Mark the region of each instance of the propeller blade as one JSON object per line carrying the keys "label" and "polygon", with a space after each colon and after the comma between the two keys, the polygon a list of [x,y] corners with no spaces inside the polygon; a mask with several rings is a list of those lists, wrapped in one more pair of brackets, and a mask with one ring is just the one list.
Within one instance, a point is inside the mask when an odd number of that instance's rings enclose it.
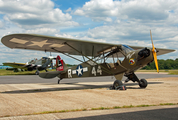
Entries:
{"label": "propeller blade", "polygon": [[151,30],[150,29],[150,34],[152,45],[152,49],[155,49],[153,42]]}
{"label": "propeller blade", "polygon": [[152,51],[155,63],[156,68],[158,73],[159,73],[159,70],[157,58],[156,50],[154,46],[152,36],[151,31],[150,29],[150,34],[152,45]]}
{"label": "propeller blade", "polygon": [[159,73],[159,69],[158,64],[156,52],[154,51],[153,53],[155,64],[158,74]]}

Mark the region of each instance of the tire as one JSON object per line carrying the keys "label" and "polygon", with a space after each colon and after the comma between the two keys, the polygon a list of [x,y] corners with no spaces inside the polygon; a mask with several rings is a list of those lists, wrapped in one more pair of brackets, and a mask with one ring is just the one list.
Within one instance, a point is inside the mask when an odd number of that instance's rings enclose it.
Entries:
{"label": "tire", "polygon": [[140,88],[146,88],[147,86],[147,81],[145,79],[141,79],[139,84]]}
{"label": "tire", "polygon": [[115,80],[113,86],[115,88],[119,87],[119,86],[123,85],[121,81],[122,80]]}
{"label": "tire", "polygon": [[115,80],[114,84],[113,85],[113,89],[119,90],[117,89],[122,90],[126,90],[126,86],[124,85],[123,84],[121,80]]}

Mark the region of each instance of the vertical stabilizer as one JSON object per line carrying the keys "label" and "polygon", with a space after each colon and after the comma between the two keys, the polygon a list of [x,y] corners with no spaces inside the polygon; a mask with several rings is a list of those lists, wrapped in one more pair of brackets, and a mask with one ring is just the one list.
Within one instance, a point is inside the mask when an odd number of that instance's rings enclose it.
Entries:
{"label": "vertical stabilizer", "polygon": [[63,71],[67,69],[67,67],[65,63],[61,58],[59,55],[56,57],[56,71]]}

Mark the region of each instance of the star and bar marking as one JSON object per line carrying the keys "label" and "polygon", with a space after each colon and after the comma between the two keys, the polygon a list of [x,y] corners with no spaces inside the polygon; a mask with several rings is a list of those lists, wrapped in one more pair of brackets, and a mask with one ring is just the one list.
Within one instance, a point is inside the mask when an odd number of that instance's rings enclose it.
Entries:
{"label": "star and bar marking", "polygon": [[[10,41],[15,43],[22,44],[26,44],[27,42],[31,42],[33,43],[26,46],[38,46],[42,48],[44,45],[49,45],[49,47],[58,47],[59,48],[65,46],[62,44],[58,44],[48,43],[47,44],[48,40],[44,40],[39,42],[35,41],[29,41],[16,38],[12,38]],[[51,45],[50,46],[50,44],[51,44]]]}

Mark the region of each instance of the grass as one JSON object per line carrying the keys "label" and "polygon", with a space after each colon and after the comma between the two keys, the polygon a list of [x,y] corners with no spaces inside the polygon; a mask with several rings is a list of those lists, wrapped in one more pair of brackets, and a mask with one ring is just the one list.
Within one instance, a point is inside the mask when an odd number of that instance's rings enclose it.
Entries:
{"label": "grass", "polygon": [[[159,72],[166,72],[170,75],[178,75],[178,70],[159,70]],[[139,70],[136,72],[158,72],[155,70]]]}
{"label": "grass", "polygon": [[178,75],[178,70],[170,70],[169,73],[171,75]]}
{"label": "grass", "polygon": [[[128,105],[130,106],[125,105],[121,107],[121,106],[108,107],[104,107],[94,108],[88,109],[84,108],[80,109],[64,110],[60,110],[50,111],[46,111],[35,113],[27,114],[23,114],[27,116],[30,115],[38,115],[43,114],[58,113],[63,113],[70,112],[85,111],[100,110],[107,110],[114,109],[129,108],[143,107],[158,106],[173,105],[178,105],[178,103],[159,103],[161,104],[151,105],[139,105],[133,106],[135,105]],[[4,116],[0,116],[1,117],[10,117],[10,115],[6,115]],[[20,115],[18,116],[22,116],[24,115]]]}
{"label": "grass", "polygon": [[131,105],[127,106],[125,105],[121,107],[121,106],[108,107],[104,107],[94,108],[88,109],[82,108],[84,109],[79,109],[65,110],[55,111],[57,110],[53,111],[46,111],[37,113],[29,114],[25,114],[28,115],[32,115],[36,114],[34,115],[42,114],[57,113],[71,112],[84,111],[99,110],[108,110],[113,109],[128,108],[143,107],[158,106],[173,105],[178,105],[178,103],[159,103],[161,104],[153,105],[137,105],[135,106]]}
{"label": "grass", "polygon": [[[138,72],[157,72],[157,70],[137,70],[139,71],[135,71]],[[168,72],[173,70],[159,70],[159,72]],[[178,70],[177,69],[177,71],[178,71]]]}
{"label": "grass", "polygon": [[[15,75],[35,75],[36,70],[32,71],[25,71],[21,72],[23,71],[15,72],[12,70],[0,69],[0,76],[4,76]],[[45,70],[41,71],[39,72],[45,72]],[[54,70],[47,70],[50,71],[56,71]]]}

